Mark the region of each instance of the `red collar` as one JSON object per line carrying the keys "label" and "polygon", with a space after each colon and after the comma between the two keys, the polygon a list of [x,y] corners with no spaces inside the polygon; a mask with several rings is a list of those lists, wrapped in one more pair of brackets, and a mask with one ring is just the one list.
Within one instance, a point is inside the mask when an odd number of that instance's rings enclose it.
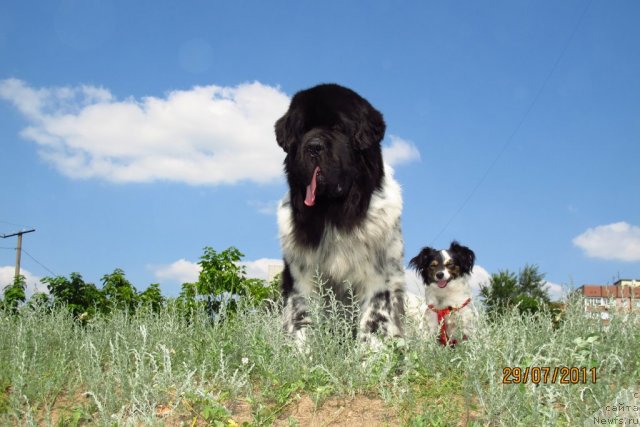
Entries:
{"label": "red collar", "polygon": [[[452,346],[458,342],[455,340],[453,340],[449,343],[449,338],[447,332],[446,322],[445,317],[451,313],[456,312],[462,309],[470,303],[471,299],[472,298],[468,298],[461,306],[455,307],[449,306],[443,309],[436,309],[433,304],[429,304],[428,307],[429,309],[437,314],[437,320],[440,327],[438,336],[439,338],[439,342],[443,345],[451,344]],[[467,338],[463,336],[463,340]]]}

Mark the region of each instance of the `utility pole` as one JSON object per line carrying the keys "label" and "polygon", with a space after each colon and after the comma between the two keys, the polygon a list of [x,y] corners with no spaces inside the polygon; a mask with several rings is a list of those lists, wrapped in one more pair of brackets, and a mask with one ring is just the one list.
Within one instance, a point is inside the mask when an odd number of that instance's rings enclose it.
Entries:
{"label": "utility pole", "polygon": [[18,236],[18,239],[16,251],[15,277],[17,279],[20,275],[21,252],[22,250],[22,235],[35,231],[35,229],[28,230],[22,230],[15,233],[9,234],[4,234],[0,235],[0,237],[5,238],[16,236]]}

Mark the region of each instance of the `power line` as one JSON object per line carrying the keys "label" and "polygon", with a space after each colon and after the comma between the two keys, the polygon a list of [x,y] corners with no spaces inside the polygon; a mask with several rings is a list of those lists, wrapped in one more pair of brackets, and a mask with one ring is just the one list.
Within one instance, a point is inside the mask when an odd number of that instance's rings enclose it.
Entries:
{"label": "power line", "polygon": [[28,256],[35,262],[50,273],[55,276],[57,276],[57,274],[36,259],[29,253],[23,248],[22,251]]}
{"label": "power line", "polygon": [[[50,269],[39,261],[23,248],[22,247],[22,252],[23,252],[28,256],[35,262],[50,273],[56,276],[58,275]],[[9,250],[16,250],[16,248],[14,247],[0,247],[0,249]]]}
{"label": "power line", "polygon": [[[20,241],[18,247],[0,247],[0,249],[9,250],[20,250],[20,252],[23,252],[44,269],[55,276],[58,275],[38,260],[27,251],[21,247]],[[0,238],[5,238],[14,236],[18,236],[21,241],[21,235],[35,231],[36,230],[30,229],[32,230],[23,230],[15,233],[9,234],[0,234]],[[16,275],[17,275],[19,271],[19,260],[17,260]],[[0,222],[7,223],[6,221],[0,221]]]}
{"label": "power line", "polygon": [[23,235],[37,231],[34,229],[24,230],[23,230],[10,234],[1,234],[0,237],[2,238],[6,238],[10,237],[17,236],[16,258],[15,267],[15,278],[17,279],[20,275],[20,270],[22,247],[22,243]]}
{"label": "power line", "polygon": [[593,0],[590,0],[585,7],[575,25],[570,35],[543,82],[521,119],[517,124],[496,156],[485,171],[477,183],[459,207],[449,219],[444,226],[436,235],[431,242],[432,247],[435,242],[446,230],[466,206],[470,200],[484,182],[498,161],[513,141],[516,135],[533,109],[565,54],[586,14],[590,7]]}

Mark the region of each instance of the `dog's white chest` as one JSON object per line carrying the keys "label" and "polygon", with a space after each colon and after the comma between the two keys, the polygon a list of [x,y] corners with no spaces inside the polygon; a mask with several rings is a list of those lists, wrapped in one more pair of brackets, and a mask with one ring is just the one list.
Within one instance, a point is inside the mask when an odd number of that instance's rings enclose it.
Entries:
{"label": "dog's white chest", "polygon": [[350,233],[344,233],[332,227],[327,227],[320,244],[317,249],[308,251],[304,256],[306,262],[310,262],[318,268],[319,272],[336,282],[350,281],[352,285],[357,286],[371,276],[372,264],[375,252],[380,249],[374,244],[363,242],[363,233],[352,229]]}
{"label": "dog's white chest", "polygon": [[308,291],[313,291],[318,280],[314,280],[317,272],[323,280],[329,280],[337,285],[347,282],[353,286],[358,294],[358,288],[367,288],[368,292],[374,292],[383,288],[388,272],[389,260],[402,260],[403,248],[400,226],[400,218],[402,207],[400,187],[391,176],[386,176],[381,189],[375,192],[363,221],[358,225],[346,230],[341,230],[330,224],[326,224],[319,244],[315,247],[300,245],[296,240],[289,195],[284,196],[278,210],[278,221],[280,238],[284,259],[288,263],[293,279]]}

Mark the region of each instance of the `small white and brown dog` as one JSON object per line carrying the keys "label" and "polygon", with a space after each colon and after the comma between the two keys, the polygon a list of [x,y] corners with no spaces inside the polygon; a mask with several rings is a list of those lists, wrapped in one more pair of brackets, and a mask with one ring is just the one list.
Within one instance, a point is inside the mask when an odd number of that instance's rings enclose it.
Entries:
{"label": "small white and brown dog", "polygon": [[473,251],[453,240],[448,250],[436,250],[429,247],[423,248],[418,255],[411,259],[409,265],[419,273],[426,288],[425,295],[427,307],[425,314],[428,328],[437,333],[440,344],[453,346],[459,342],[467,339],[472,335],[474,323],[477,313],[471,302],[472,295],[469,280],[475,261],[475,255]]}

